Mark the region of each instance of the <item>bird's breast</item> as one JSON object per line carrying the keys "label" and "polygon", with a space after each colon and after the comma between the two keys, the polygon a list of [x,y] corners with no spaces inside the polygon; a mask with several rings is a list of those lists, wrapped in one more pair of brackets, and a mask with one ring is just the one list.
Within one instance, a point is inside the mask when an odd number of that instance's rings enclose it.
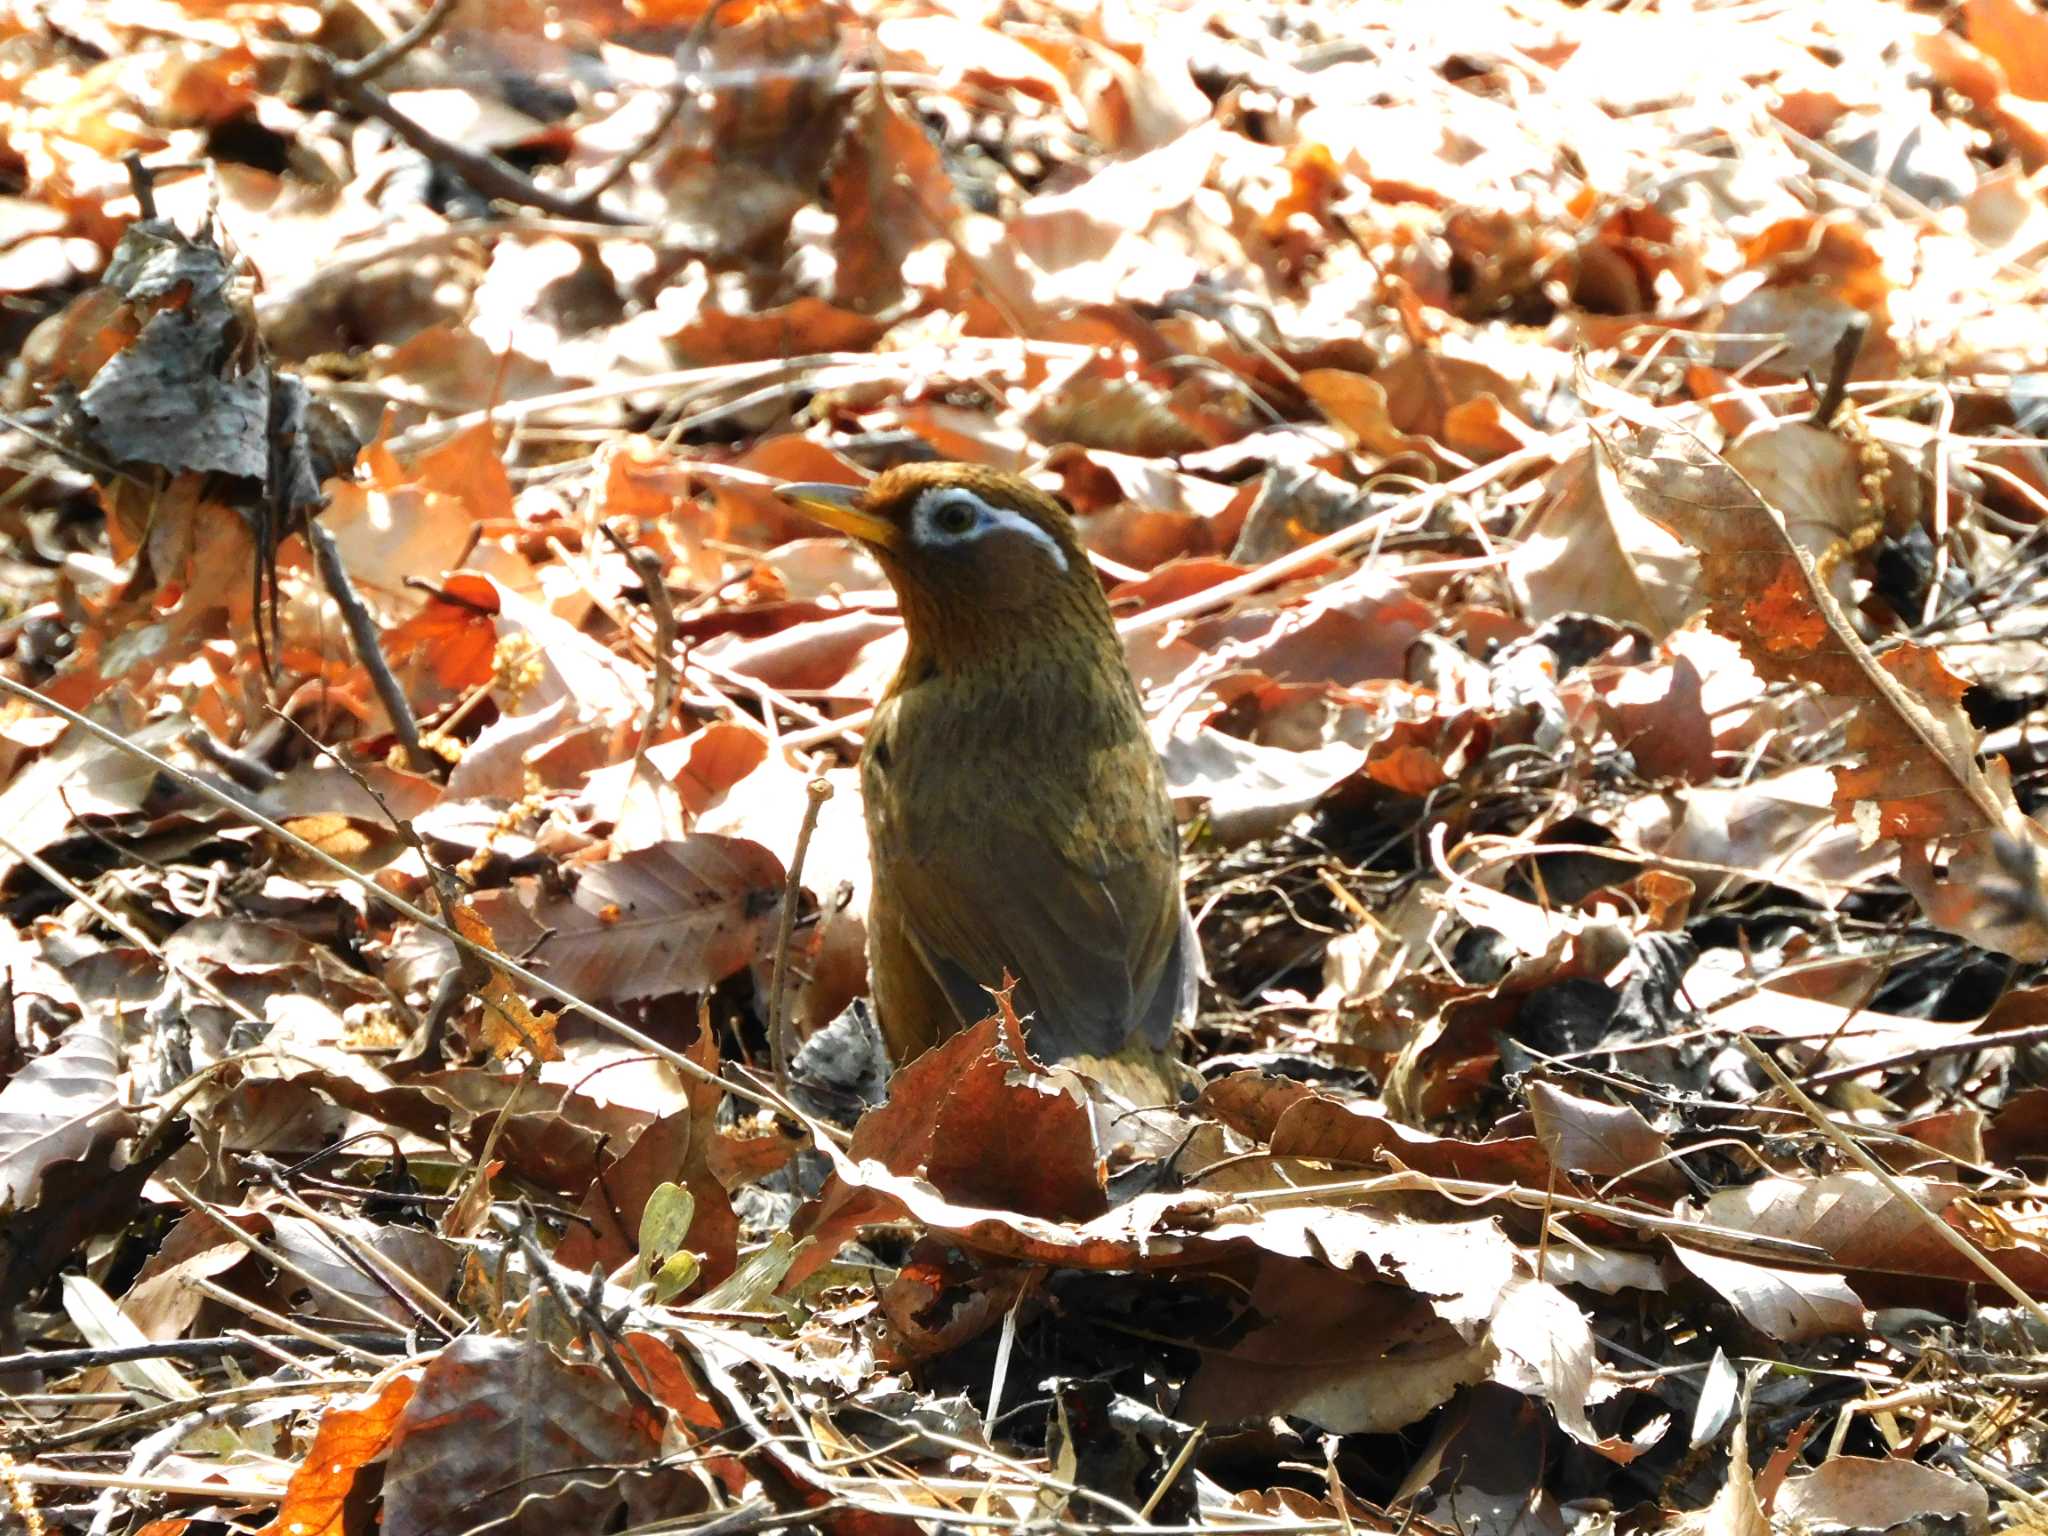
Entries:
{"label": "bird's breast", "polygon": [[861,770],[876,858],[924,855],[951,839],[972,846],[992,824],[1034,826],[1080,865],[1096,862],[1104,838],[1117,839],[1133,820],[1152,821],[1163,790],[1135,696],[1093,699],[1019,675],[996,686],[961,687],[955,678],[930,678],[898,688],[877,708]]}

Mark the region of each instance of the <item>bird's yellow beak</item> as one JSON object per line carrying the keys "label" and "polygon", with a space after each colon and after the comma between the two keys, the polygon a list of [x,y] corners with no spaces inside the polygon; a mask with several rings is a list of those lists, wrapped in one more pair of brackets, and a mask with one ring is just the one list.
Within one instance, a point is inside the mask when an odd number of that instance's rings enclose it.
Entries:
{"label": "bird's yellow beak", "polygon": [[775,495],[816,520],[866,543],[888,549],[897,541],[898,531],[894,523],[864,510],[860,504],[861,491],[859,487],[830,483],[791,483],[777,488]]}

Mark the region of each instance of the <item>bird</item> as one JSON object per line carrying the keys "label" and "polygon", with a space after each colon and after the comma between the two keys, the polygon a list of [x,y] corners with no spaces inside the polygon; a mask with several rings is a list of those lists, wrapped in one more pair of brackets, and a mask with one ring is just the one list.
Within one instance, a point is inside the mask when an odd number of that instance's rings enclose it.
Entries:
{"label": "bird", "polygon": [[1187,1078],[1172,1048],[1175,1025],[1193,1021],[1201,972],[1199,945],[1181,891],[1178,830],[1165,778],[1105,595],[1066,508],[1019,475],[956,462],[914,462],[887,469],[864,486],[788,483],[777,492],[789,505],[866,546],[892,584],[906,631],[905,656],[866,730],[859,771],[873,872],[868,919],[869,987],[885,1043],[897,1066],[994,1011],[991,994],[1009,979],[1029,1050],[1042,1062],[1136,1067],[1101,1076],[1135,1099],[1139,1090],[1170,1103]]}

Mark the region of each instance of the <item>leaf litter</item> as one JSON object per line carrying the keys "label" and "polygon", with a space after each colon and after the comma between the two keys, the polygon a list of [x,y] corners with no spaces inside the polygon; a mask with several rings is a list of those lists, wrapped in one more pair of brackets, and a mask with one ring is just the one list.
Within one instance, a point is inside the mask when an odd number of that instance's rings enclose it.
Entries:
{"label": "leaf litter", "polygon": [[[824,9],[803,1],[388,7],[57,5],[5,24],[0,279],[11,305],[0,583],[0,1305],[0,1484],[27,1529],[215,1530],[1187,1528],[1280,1532],[2027,1529],[2042,1525],[2048,1281],[2048,893],[2040,748],[2048,22],[2015,0],[1667,11],[1528,5]],[[1208,976],[1183,1103],[1128,1105],[1087,1070],[1032,1061],[1009,1005],[890,1077],[863,1005],[867,872],[851,765],[902,640],[882,573],[772,495],[931,457],[1023,472],[1068,499],[1106,586],[1169,773]]]}

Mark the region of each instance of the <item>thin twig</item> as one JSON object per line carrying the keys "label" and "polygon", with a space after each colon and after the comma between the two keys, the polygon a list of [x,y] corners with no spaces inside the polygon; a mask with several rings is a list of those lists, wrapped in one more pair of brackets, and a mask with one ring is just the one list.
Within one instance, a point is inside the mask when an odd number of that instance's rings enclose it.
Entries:
{"label": "thin twig", "polygon": [[127,1491],[164,1496],[194,1497],[216,1504],[228,1500],[256,1504],[282,1503],[286,1496],[286,1487],[252,1483],[239,1483],[223,1478],[194,1481],[149,1478],[115,1473],[101,1473],[29,1463],[12,1469],[10,1475],[31,1484]]}
{"label": "thin twig", "polygon": [[450,1338],[471,1326],[471,1321],[389,1257],[362,1240],[321,1211],[303,1201],[275,1176],[268,1179],[283,1205],[320,1230],[329,1241],[337,1246],[357,1269],[414,1313],[423,1323]]}
{"label": "thin twig", "polygon": [[[195,1403],[216,1406],[249,1399],[283,1399],[295,1394],[319,1395],[355,1390],[376,1380],[374,1376],[325,1376],[285,1382],[270,1380],[206,1391],[197,1398],[154,1404],[77,1428],[45,1435],[16,1434],[12,1445],[36,1455],[78,1444],[88,1444],[179,1417],[191,1410]],[[101,1400],[101,1394],[55,1394],[60,1403],[74,1405]],[[28,1394],[12,1394],[10,1400],[18,1403],[31,1399]],[[109,1394],[113,1398],[125,1402],[128,1394]]]}
{"label": "thin twig", "polygon": [[[0,1356],[0,1377],[24,1371],[69,1372],[134,1361],[155,1359],[210,1360],[225,1354],[248,1353],[254,1348],[245,1340],[226,1335],[200,1338],[154,1341],[136,1345],[60,1350],[35,1350]],[[398,1335],[340,1331],[329,1337],[350,1347],[377,1355],[401,1355],[410,1351],[406,1341]]]}
{"label": "thin twig", "polygon": [[653,668],[653,698],[636,746],[636,771],[646,770],[646,753],[655,732],[668,722],[673,707],[676,688],[674,656],[678,627],[673,602],[658,561],[651,551],[626,541],[607,524],[599,522],[599,529],[629,563],[647,596],[647,604],[656,630],[650,650]]}
{"label": "thin twig", "polygon": [[1816,1088],[1870,1074],[1916,1065],[1947,1056],[1965,1054],[2002,1047],[2017,1047],[2048,1041],[2048,1024],[1978,1035],[1967,1035],[1936,1044],[1919,1047],[1865,1063],[1845,1065],[1803,1077],[1807,1085]]}
{"label": "thin twig", "polygon": [[400,139],[433,163],[446,168],[479,194],[573,220],[612,224],[629,222],[581,192],[562,193],[540,185],[495,154],[463,146],[439,136],[399,109],[383,91],[366,79],[356,78],[342,61],[323,48],[307,46],[303,55],[326,77],[345,100],[363,114],[385,123]]}
{"label": "thin twig", "polygon": [[800,890],[802,870],[823,804],[832,797],[833,788],[829,780],[821,775],[812,779],[807,787],[806,808],[785,885],[776,947],[772,969],[768,1016],[771,1069],[778,1086],[786,1081],[787,1052],[784,1004],[788,959]]}
{"label": "thin twig", "polygon": [[1174,1458],[1162,1474],[1156,1486],[1138,1512],[1140,1522],[1149,1522],[1157,1507],[1179,1478],[1195,1450],[1205,1437],[1207,1427],[1205,1423],[1194,1426],[1182,1442]]}
{"label": "thin twig", "polygon": [[[1233,1191],[1231,1201],[1263,1208],[1302,1202],[1329,1204],[1348,1197],[1365,1197],[1398,1192],[1433,1192],[1462,1203],[1501,1200],[1539,1213],[1547,1208],[1594,1217],[1619,1225],[1656,1233],[1707,1250],[1812,1264],[1833,1263],[1830,1252],[1814,1244],[1690,1220],[1613,1203],[1562,1195],[1518,1185],[1428,1175],[1414,1170],[1363,1179],[1311,1183],[1275,1189]],[[1213,1167],[1189,1182],[1196,1188]]]}
{"label": "thin twig", "polygon": [[[679,45],[675,53],[676,77],[668,87],[668,99],[656,120],[642,137],[619,153],[611,164],[584,189],[582,195],[594,201],[617,184],[631,166],[654,148],[673,126],[699,89],[699,76],[693,62],[706,52],[705,42],[718,14],[732,0],[711,0]],[[693,59],[692,67],[684,67],[683,60],[687,56]]]}
{"label": "thin twig", "polygon": [[532,1236],[533,1220],[531,1210],[523,1210],[518,1219],[505,1212],[495,1213],[497,1224],[512,1236],[525,1255],[530,1271],[569,1321],[576,1322],[585,1339],[601,1357],[603,1365],[627,1400],[640,1410],[658,1418],[660,1411],[634,1375],[626,1369],[618,1354],[599,1307],[568,1295],[556,1277],[554,1265]]}
{"label": "thin twig", "polygon": [[1584,442],[1584,427],[1574,427],[1536,444],[1487,463],[1445,483],[1418,492],[1244,574],[1126,619],[1117,628],[1126,637],[1214,611],[1244,596],[1253,595],[1351,549],[1373,537],[1387,525],[1526,470],[1560,458]]}
{"label": "thin twig", "polygon": [[[807,378],[822,387],[821,373],[842,368],[870,380],[929,378],[935,373],[968,375],[1031,359],[1084,361],[1095,356],[1095,348],[1075,343],[976,338],[946,346],[914,347],[896,353],[828,352],[742,363],[711,364],[616,380],[515,400],[424,423],[397,435],[386,445],[397,454],[448,440],[484,422],[519,423],[574,406],[607,403],[624,398],[673,392],[703,385],[706,389],[783,378]],[[708,462],[691,462],[690,472],[735,483],[773,487],[778,479],[761,472]]]}
{"label": "thin twig", "polygon": [[454,13],[457,0],[435,0],[414,24],[360,59],[350,63],[336,63],[336,74],[358,84],[372,82],[413,51],[434,37]]}
{"label": "thin twig", "polygon": [[409,766],[420,775],[435,775],[442,766],[441,761],[425,748],[410,705],[383,655],[375,622],[350,580],[332,534],[315,519],[309,519],[305,530],[325,587],[340,609],[359,661],[365,668],[403,746]]}
{"label": "thin twig", "polygon": [[[239,1295],[206,1276],[193,1276],[188,1282],[198,1293],[271,1328],[284,1335],[297,1338],[318,1348],[374,1366],[384,1363],[377,1357],[367,1351],[355,1350],[333,1336],[305,1325]],[[264,1337],[260,1342],[265,1345],[274,1345],[274,1337]]]}
{"label": "thin twig", "polygon": [[1824,430],[1831,427],[1846,397],[1850,369],[1860,352],[1869,328],[1869,318],[1858,311],[1843,326],[1834,343],[1829,377],[1808,420],[1808,425]]}

